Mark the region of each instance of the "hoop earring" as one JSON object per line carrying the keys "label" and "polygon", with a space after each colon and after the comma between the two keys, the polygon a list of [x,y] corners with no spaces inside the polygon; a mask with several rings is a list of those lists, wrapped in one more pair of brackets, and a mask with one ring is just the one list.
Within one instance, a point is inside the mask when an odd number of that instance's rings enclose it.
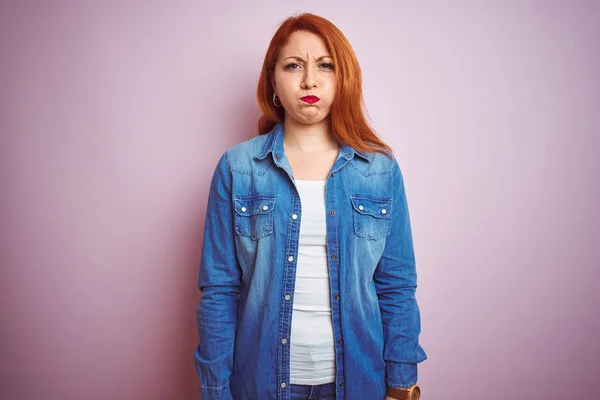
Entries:
{"label": "hoop earring", "polygon": [[274,92],[273,97],[273,102],[276,107],[278,107],[282,106],[282,104],[279,100],[279,105],[276,101],[278,98],[276,94]]}

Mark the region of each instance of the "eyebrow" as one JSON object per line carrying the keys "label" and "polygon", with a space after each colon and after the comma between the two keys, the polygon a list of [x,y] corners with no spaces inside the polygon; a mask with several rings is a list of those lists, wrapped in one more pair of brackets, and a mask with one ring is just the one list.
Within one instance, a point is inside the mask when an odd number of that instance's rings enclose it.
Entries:
{"label": "eyebrow", "polygon": [[[296,56],[289,56],[291,57],[287,57],[283,60],[291,59],[295,59],[300,61],[305,62],[305,61],[302,57]],[[316,59],[317,62],[322,60],[326,58],[332,58],[332,57],[328,55],[324,55]]]}

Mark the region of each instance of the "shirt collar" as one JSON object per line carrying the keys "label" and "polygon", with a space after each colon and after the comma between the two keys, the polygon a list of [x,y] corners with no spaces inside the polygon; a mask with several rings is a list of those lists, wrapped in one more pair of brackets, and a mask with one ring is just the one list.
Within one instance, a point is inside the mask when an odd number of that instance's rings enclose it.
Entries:
{"label": "shirt collar", "polygon": [[[278,160],[284,157],[283,139],[284,133],[282,123],[276,123],[272,130],[267,134],[268,136],[264,142],[260,150],[255,154],[255,158],[262,160],[270,153]],[[370,163],[372,159],[372,154],[360,152],[348,145],[343,144],[340,148],[341,156],[350,161],[354,155],[357,155]]]}

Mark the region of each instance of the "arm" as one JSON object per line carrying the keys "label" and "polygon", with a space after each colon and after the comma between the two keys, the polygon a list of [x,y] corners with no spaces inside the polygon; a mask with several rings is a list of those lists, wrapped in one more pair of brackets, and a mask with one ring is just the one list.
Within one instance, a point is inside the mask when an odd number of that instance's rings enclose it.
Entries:
{"label": "arm", "polygon": [[423,349],[419,344],[418,339],[420,332],[420,314],[415,295],[417,284],[417,278],[411,228],[407,202],[402,174],[396,160],[394,159],[393,185],[394,191],[391,218],[391,231],[387,237],[385,247],[374,274],[374,280],[379,302],[382,318],[384,337],[384,359],[386,363],[386,383],[388,387],[407,388],[417,382],[417,363],[424,361],[427,357]]}
{"label": "arm", "polygon": [[232,178],[226,153],[221,158],[213,175],[211,183],[206,214],[202,252],[198,281],[198,286],[202,294],[197,310],[197,319],[199,335],[199,343],[195,355],[195,361],[201,387],[201,399],[206,400],[231,400],[232,396],[230,391],[229,378],[232,371],[239,294],[241,286],[241,272],[236,257],[234,238],[231,187]]}

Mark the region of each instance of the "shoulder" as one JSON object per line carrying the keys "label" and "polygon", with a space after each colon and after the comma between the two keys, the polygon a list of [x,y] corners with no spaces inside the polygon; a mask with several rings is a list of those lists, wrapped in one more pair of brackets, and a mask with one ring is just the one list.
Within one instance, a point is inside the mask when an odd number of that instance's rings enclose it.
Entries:
{"label": "shoulder", "polygon": [[221,162],[229,163],[245,159],[250,160],[259,153],[268,139],[269,134],[263,134],[238,143],[225,150],[220,156]]}
{"label": "shoulder", "polygon": [[262,134],[236,144],[227,149],[222,155],[221,158],[220,163],[224,164],[233,173],[235,172],[247,174],[264,174],[263,168],[264,170],[263,162],[257,159],[258,156],[263,153],[265,146],[269,145],[271,133]]}
{"label": "shoulder", "polygon": [[[391,151],[386,151],[386,154],[378,152],[362,153],[363,157],[359,156],[355,156],[355,161],[351,165],[364,176],[383,175],[392,174],[398,170],[398,163],[394,155]],[[368,158],[368,162],[362,157]]]}
{"label": "shoulder", "polygon": [[397,160],[394,154],[390,151],[386,151],[386,154],[378,152],[373,152],[368,154],[371,158],[371,162],[375,167],[387,170],[393,170],[398,165]]}
{"label": "shoulder", "polygon": [[227,149],[226,153],[229,159],[249,158],[251,159],[254,155],[258,154],[268,140],[270,133],[259,135],[247,140],[238,143]]}

